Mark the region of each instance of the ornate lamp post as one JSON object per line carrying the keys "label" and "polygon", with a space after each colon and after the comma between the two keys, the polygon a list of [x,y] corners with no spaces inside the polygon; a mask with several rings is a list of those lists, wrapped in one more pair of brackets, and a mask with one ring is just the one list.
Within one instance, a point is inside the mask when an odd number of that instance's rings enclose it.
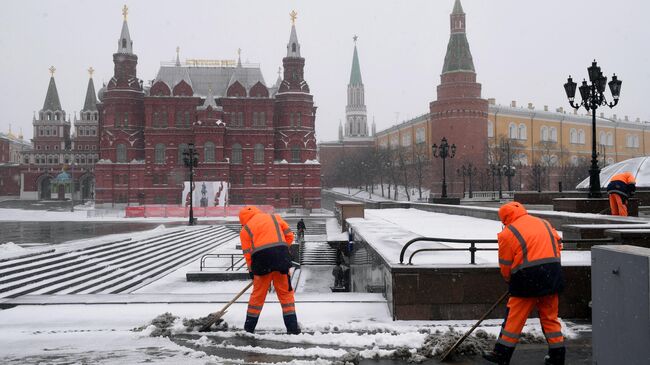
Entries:
{"label": "ornate lamp post", "polygon": [[473,198],[473,191],[472,178],[477,172],[477,168],[475,167],[470,163],[466,164],[468,165],[462,165],[460,170],[459,168],[458,170],[458,174],[463,176],[463,191],[465,191],[465,177],[468,177],[469,192],[468,196],[470,199]]}
{"label": "ornate lamp post", "polygon": [[448,158],[453,158],[456,152],[456,148],[455,144],[449,145],[446,137],[443,137],[440,146],[437,146],[435,143],[432,147],[433,157],[437,158],[441,158],[443,163],[443,172],[442,191],[441,198],[447,198],[446,172],[446,165],[445,160]]}
{"label": "ornate lamp post", "polygon": [[[607,83],[607,78],[602,73],[601,69],[594,60],[591,67],[587,68],[591,85],[584,79],[579,89],[582,99],[580,103],[575,102],[575,94],[577,86],[570,76],[564,86],[570,105],[576,110],[583,106],[588,111],[592,110],[592,153],[591,166],[589,170],[590,176],[590,181],[589,198],[601,198],[599,173],[600,169],[598,165],[596,145],[596,109],[600,106],[607,106],[612,108],[618,104],[622,81],[617,79],[617,75],[613,74],[611,82]],[[613,102],[608,103],[604,94],[607,84],[612,94]]]}
{"label": "ornate lamp post", "polygon": [[190,171],[190,200],[189,223],[190,226],[195,225],[195,222],[193,214],[193,168],[198,167],[198,160],[199,156],[197,152],[193,143],[189,143],[187,150],[183,152],[183,160],[185,167],[188,167]]}
{"label": "ornate lamp post", "polygon": [[515,168],[512,164],[511,157],[510,144],[509,140],[500,146],[502,150],[506,155],[506,165],[503,166],[503,173],[507,178],[507,183],[508,191],[512,191],[512,178],[516,172]]}

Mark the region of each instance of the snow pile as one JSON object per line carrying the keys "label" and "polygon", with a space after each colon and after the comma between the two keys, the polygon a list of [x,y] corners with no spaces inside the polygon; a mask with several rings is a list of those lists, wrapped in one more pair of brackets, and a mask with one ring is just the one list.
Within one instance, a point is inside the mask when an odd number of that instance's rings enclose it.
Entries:
{"label": "snow pile", "polygon": [[[166,312],[154,318],[149,324],[132,329],[136,332],[141,332],[142,336],[157,337],[169,337],[174,334],[185,332],[190,332],[197,331],[206,324],[207,324],[210,319],[210,315],[195,319],[178,317],[169,312]],[[224,331],[228,329],[228,324],[222,319],[220,319],[212,325],[211,330]]]}
{"label": "snow pile", "polygon": [[26,249],[19,246],[12,242],[6,242],[8,243],[0,244],[0,259],[4,259],[14,257],[20,255],[25,254],[30,251]]}
{"label": "snow pile", "polygon": [[[410,360],[413,362],[422,362],[429,358],[440,357],[448,351],[465,333],[455,331],[451,326],[449,331],[443,333],[438,331],[427,336],[423,345]],[[481,355],[491,349],[491,343],[495,340],[495,336],[489,334],[482,330],[478,330],[475,334],[466,338],[455,350],[450,356],[456,356],[460,355],[465,356]]]}

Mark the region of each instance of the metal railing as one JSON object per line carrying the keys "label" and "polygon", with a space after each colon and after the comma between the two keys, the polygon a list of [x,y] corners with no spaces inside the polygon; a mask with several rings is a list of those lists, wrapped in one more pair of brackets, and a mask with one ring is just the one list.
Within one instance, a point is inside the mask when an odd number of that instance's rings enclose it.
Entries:
{"label": "metal railing", "polygon": [[[203,269],[225,269],[225,271],[233,271],[238,270],[245,266],[245,263],[241,262],[245,259],[244,258],[242,253],[220,253],[216,254],[206,254],[201,257],[200,262],[200,271],[203,271]],[[224,258],[230,258],[230,265],[220,266],[206,266],[206,260],[211,258],[213,259]]]}
{"label": "metal railing", "polygon": [[[408,247],[417,242],[455,243],[469,244],[469,247],[459,248],[454,247],[436,248],[426,248],[418,249],[411,253],[408,261],[408,265],[413,265],[412,260],[415,255],[422,252],[451,251],[470,251],[470,264],[476,264],[475,256],[477,251],[498,251],[498,247],[491,247],[479,248],[476,244],[498,244],[497,239],[457,239],[443,238],[419,237],[410,240],[404,245],[400,253],[400,264],[404,264],[404,258]],[[600,238],[598,239],[577,239],[563,240],[562,243],[566,251],[568,247],[573,251],[589,251],[594,244],[605,244],[613,242],[613,238]]]}

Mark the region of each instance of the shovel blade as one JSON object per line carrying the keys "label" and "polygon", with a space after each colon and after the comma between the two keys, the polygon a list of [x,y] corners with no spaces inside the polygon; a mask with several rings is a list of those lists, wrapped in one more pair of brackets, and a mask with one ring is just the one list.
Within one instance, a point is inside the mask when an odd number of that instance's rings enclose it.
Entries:
{"label": "shovel blade", "polygon": [[216,312],[209,315],[209,319],[199,330],[199,332],[208,332],[212,326],[214,324],[221,321],[222,316],[226,313],[221,311],[220,312]]}

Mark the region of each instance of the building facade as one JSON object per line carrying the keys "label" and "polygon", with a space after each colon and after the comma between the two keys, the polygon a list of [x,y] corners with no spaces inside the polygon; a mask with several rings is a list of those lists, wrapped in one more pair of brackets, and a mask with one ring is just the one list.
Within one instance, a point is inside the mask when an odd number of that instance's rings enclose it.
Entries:
{"label": "building facade", "polygon": [[22,130],[17,137],[12,133],[10,125],[8,134],[0,133],[0,196],[18,196],[20,193],[20,168],[21,158],[23,151],[27,151],[32,149],[31,144],[23,139]]}
{"label": "building facade", "polygon": [[195,171],[195,182],[223,182],[229,189],[229,204],[267,204],[280,208],[297,207],[320,208],[320,165],[316,158],[315,123],[316,108],[304,75],[305,60],[301,55],[295,24],[291,28],[286,57],[282,60],[284,72],[272,86],[266,85],[259,66],[225,61],[195,60],[181,63],[178,54],[175,64],[162,64],[150,87],[145,87],[137,75],[137,61],[125,16],[117,50],[113,57],[115,68],[114,75],[98,95],[100,159],[96,166],[96,204],[182,204],[183,187],[189,179],[188,170],[183,163],[183,154],[192,143],[199,154],[199,164]]}

